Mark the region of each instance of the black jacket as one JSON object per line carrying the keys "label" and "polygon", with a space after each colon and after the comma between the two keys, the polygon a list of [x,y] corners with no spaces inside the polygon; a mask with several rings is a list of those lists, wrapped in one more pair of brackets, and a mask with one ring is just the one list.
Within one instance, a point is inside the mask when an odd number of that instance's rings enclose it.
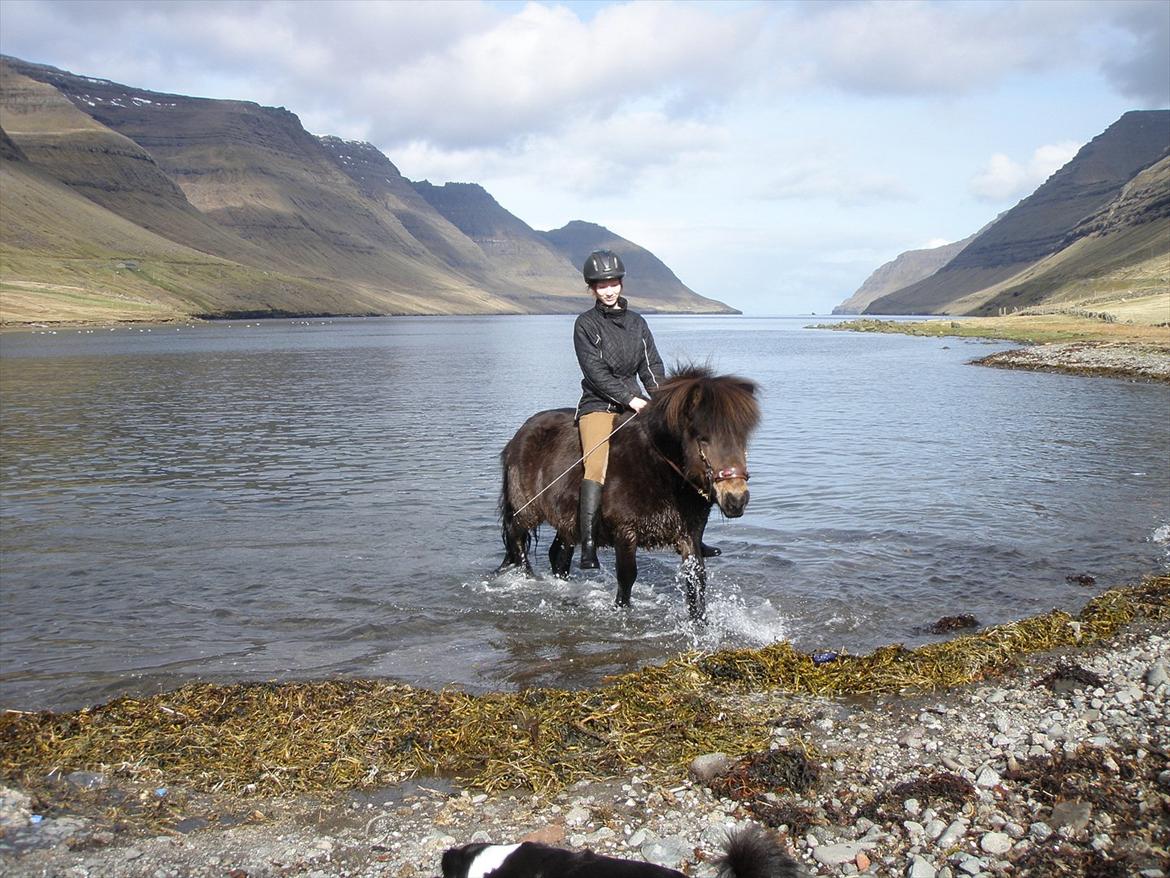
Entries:
{"label": "black jacket", "polygon": [[[600,302],[577,318],[574,329],[574,347],[584,377],[581,383],[583,392],[576,413],[576,418],[595,412],[619,412],[627,410],[629,401],[635,397],[645,397],[656,390],[665,377],[663,364],[648,326],[640,314],[628,310],[626,299],[619,297],[616,307],[608,309]],[[639,377],[646,391],[638,386]]]}

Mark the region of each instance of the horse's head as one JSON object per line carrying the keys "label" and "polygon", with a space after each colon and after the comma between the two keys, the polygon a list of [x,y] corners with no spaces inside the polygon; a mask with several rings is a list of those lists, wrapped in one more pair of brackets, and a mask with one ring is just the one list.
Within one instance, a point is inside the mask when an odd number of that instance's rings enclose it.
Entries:
{"label": "horse's head", "polygon": [[688,367],[677,371],[653,396],[653,411],[660,419],[660,431],[682,455],[682,474],[698,490],[718,505],[726,516],[733,518],[743,515],[749,499],[746,453],[747,442],[759,419],[754,382],[732,375],[713,376],[708,368]]}

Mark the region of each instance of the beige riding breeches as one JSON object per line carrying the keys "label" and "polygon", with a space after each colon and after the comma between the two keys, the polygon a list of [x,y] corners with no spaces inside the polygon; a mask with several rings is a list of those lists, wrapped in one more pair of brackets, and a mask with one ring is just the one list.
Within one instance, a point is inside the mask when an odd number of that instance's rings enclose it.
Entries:
{"label": "beige riding breeches", "polygon": [[586,455],[584,462],[584,478],[604,485],[608,462],[609,448],[608,438],[612,431],[616,414],[608,412],[596,412],[583,415],[579,419],[578,424],[582,447],[582,453]]}

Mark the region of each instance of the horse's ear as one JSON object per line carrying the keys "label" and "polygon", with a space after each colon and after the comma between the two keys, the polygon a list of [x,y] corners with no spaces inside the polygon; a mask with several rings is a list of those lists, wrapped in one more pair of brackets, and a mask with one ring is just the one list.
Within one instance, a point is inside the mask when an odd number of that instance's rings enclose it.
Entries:
{"label": "horse's ear", "polygon": [[757,384],[753,381],[745,379],[739,379],[737,385],[739,388],[750,395],[755,396],[757,388]]}

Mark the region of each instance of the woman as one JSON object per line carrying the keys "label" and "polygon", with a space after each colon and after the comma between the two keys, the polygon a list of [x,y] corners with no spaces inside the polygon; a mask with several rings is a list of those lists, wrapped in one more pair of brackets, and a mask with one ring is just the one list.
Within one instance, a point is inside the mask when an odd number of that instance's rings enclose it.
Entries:
{"label": "woman", "polygon": [[[580,569],[597,569],[596,540],[603,485],[607,469],[610,437],[617,414],[626,411],[640,412],[648,403],[648,397],[665,378],[664,368],[649,327],[640,315],[628,309],[628,302],[621,294],[625,269],[619,255],[607,250],[598,250],[590,254],[583,267],[583,276],[595,299],[594,306],[577,318],[574,329],[574,347],[583,374],[581,398],[575,413],[581,439],[585,472],[580,491],[578,521],[581,546]],[[718,549],[703,546],[704,555],[720,554]]]}

